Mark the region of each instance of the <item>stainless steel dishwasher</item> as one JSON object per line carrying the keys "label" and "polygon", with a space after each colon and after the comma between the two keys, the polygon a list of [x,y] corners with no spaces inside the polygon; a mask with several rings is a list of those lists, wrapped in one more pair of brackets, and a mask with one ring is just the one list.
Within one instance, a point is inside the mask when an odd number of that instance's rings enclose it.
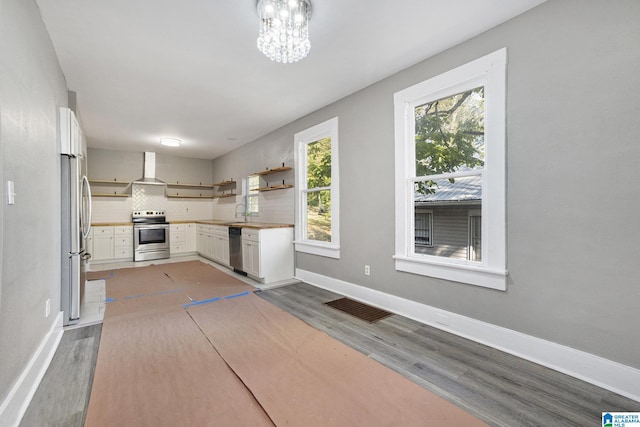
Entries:
{"label": "stainless steel dishwasher", "polygon": [[230,265],[235,272],[242,274],[246,274],[243,270],[242,250],[241,233],[242,227],[231,227],[231,225],[228,229],[229,237],[229,247]]}

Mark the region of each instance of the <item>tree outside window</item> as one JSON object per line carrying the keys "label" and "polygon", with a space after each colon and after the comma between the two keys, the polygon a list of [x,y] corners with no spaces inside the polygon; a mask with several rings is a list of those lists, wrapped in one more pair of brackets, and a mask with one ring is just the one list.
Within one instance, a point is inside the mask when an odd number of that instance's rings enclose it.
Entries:
{"label": "tree outside window", "polygon": [[331,183],[331,138],[327,137],[311,143],[307,144],[307,238],[312,240],[331,242],[331,193],[330,189]]}

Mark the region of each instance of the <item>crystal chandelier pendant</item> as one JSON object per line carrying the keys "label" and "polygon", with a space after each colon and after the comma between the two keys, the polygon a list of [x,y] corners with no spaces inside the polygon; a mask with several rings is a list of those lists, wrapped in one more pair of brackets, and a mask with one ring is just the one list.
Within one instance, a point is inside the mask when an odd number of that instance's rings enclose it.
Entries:
{"label": "crystal chandelier pendant", "polygon": [[258,49],[273,61],[284,63],[293,63],[305,57],[310,52],[310,44],[308,30],[308,22],[311,15],[311,5],[310,0],[257,0],[257,12],[260,19],[260,28],[257,43]]}

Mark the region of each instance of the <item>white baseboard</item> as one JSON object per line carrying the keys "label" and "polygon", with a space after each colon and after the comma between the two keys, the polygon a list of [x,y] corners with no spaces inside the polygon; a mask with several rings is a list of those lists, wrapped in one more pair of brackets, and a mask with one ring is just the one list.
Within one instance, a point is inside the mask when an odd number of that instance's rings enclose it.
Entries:
{"label": "white baseboard", "polygon": [[45,373],[49,366],[61,339],[63,332],[63,313],[59,312],[49,331],[44,338],[7,396],[0,406],[0,420],[2,420],[2,426],[8,427],[13,426],[17,427],[25,413]]}
{"label": "white baseboard", "polygon": [[454,334],[492,347],[558,371],[640,402],[640,370],[588,353],[532,336],[437,308],[374,290],[348,282],[300,269],[296,269],[296,278],[309,284],[335,292]]}

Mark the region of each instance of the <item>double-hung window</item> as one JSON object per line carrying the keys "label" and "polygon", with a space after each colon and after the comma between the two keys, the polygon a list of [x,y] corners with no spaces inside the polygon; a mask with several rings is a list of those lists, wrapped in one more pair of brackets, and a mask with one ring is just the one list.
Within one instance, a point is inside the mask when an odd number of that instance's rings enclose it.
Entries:
{"label": "double-hung window", "polygon": [[259,195],[260,177],[257,175],[249,175],[246,180],[246,191],[247,199],[246,212],[247,216],[259,216]]}
{"label": "double-hung window", "polygon": [[296,205],[295,228],[296,232],[295,247],[297,251],[334,258],[340,258],[339,221],[339,184],[338,151],[338,119],[336,117],[294,135],[296,172]]}
{"label": "double-hung window", "polygon": [[395,108],[396,198],[396,236],[395,261],[397,270],[502,290],[506,290],[505,145],[505,100],[506,48],[495,52],[396,93],[394,97]]}

